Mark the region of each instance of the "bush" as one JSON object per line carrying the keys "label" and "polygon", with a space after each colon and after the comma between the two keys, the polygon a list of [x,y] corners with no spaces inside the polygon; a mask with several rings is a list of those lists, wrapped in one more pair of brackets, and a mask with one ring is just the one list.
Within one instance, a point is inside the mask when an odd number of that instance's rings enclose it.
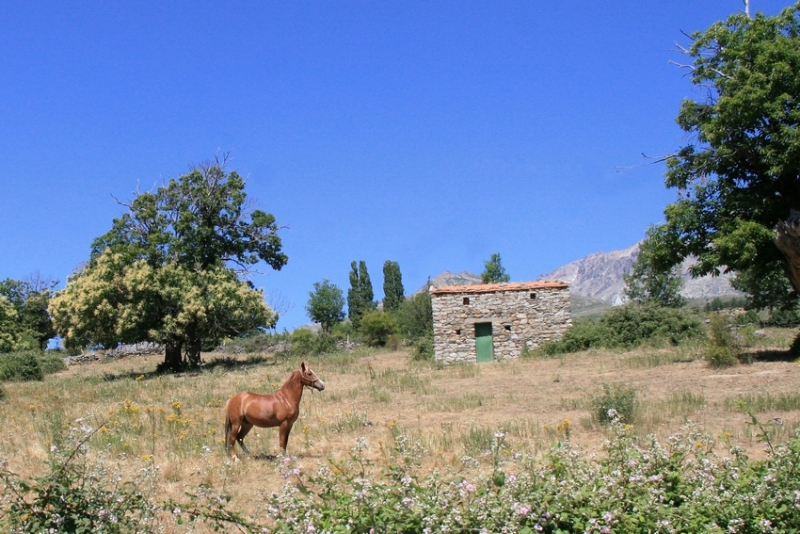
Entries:
{"label": "bush", "polygon": [[632,423],[635,417],[636,399],[636,391],[632,388],[620,385],[615,385],[603,384],[604,393],[591,401],[593,419],[599,422],[607,424],[618,420],[625,423]]}
{"label": "bush", "polygon": [[311,355],[314,351],[316,343],[315,342],[316,335],[308,329],[300,328],[291,333],[290,340],[290,352],[292,356],[303,357]]}
{"label": "bush", "polygon": [[0,355],[0,381],[22,381],[43,380],[44,376],[44,372],[39,364],[39,357],[40,353],[37,351],[30,350]]}
{"label": "bush", "polygon": [[779,327],[794,327],[800,325],[800,315],[796,309],[786,310],[782,309],[780,310],[776,310],[771,313],[767,322],[769,325]]}
{"label": "bush", "polygon": [[44,375],[56,373],[67,369],[67,367],[59,352],[50,351],[46,351],[38,356],[38,363]]}
{"label": "bush", "polygon": [[390,314],[377,310],[364,313],[361,318],[360,331],[364,342],[371,346],[386,346],[390,336],[397,333],[398,329],[398,325],[396,319]]}
{"label": "bush", "polygon": [[415,340],[412,345],[412,359],[418,361],[432,361],[434,358],[434,352],[433,335],[427,335]]}
{"label": "bush", "polygon": [[740,339],[732,329],[729,320],[725,316],[719,315],[714,315],[711,320],[707,335],[708,337],[707,344],[704,354],[704,358],[714,367],[721,368],[734,366],[740,363],[740,357],[742,350],[742,344]]}
{"label": "bush", "polygon": [[260,329],[256,329],[236,338],[225,340],[218,349],[227,352],[236,354],[241,353],[254,353],[275,352],[278,347],[289,340],[290,334],[286,331],[279,333],[266,332]]}
{"label": "bush", "polygon": [[676,344],[699,335],[702,331],[700,321],[685,309],[661,307],[650,304],[631,304],[615,308],[597,321],[590,320],[578,321],[566,331],[561,340],[542,345],[542,351],[549,355],[586,350],[590,348],[634,348],[646,342],[666,341],[672,344]]}

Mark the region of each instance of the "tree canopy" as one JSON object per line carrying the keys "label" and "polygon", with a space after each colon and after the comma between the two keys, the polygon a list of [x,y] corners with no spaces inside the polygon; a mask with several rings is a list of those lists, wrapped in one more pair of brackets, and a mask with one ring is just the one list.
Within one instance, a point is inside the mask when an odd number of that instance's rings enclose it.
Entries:
{"label": "tree canopy", "polygon": [[402,276],[400,270],[399,263],[387,260],[384,264],[383,269],[384,281],[383,285],[384,293],[383,307],[384,311],[395,311],[399,309],[401,304],[404,300],[404,289],[402,281]]}
{"label": "tree canopy", "polygon": [[485,268],[481,275],[482,283],[499,283],[508,282],[510,279],[510,275],[506,273],[501,261],[501,257],[499,253],[496,253],[491,255],[490,259],[485,262]]}
{"label": "tree canopy", "polygon": [[0,352],[11,350],[35,348],[44,349],[47,345],[48,341],[56,335],[48,310],[48,306],[52,291],[57,282],[45,279],[36,274],[29,277],[25,280],[16,280],[8,278],[0,282],[0,297],[4,298],[3,307],[11,307],[10,311],[0,313],[3,317],[0,321],[0,335],[9,342],[0,342]]}
{"label": "tree canopy", "polygon": [[375,309],[374,296],[373,289],[365,261],[362,260],[358,262],[354,261],[351,264],[351,271],[349,275],[350,285],[347,296],[348,312],[348,318],[355,329],[359,329],[361,316],[366,312]]}
{"label": "tree canopy", "polygon": [[[691,35],[692,45],[683,52],[692,60],[686,67],[690,70],[691,80],[704,94],[700,100],[683,100],[677,120],[680,127],[689,134],[688,142],[667,159],[666,185],[677,190],[679,199],[665,209],[666,222],[654,228],[648,239],[652,243],[654,264],[666,271],[692,254],[698,259],[691,272],[695,276],[736,271],[738,288],[760,297],[753,301],[761,306],[779,301],[789,305],[796,300],[790,289],[800,290],[800,280],[792,272],[789,255],[776,245],[776,229],[800,203],[800,78],[800,28],[797,3],[772,18],[758,13],[753,19],[740,13]],[[775,283],[782,274],[787,274],[790,284]]]}
{"label": "tree canopy", "polygon": [[278,270],[286,263],[274,217],[260,210],[247,213],[243,179],[234,171],[226,172],[224,159],[194,167],[190,173],[171,180],[154,192],[139,193],[127,206],[128,212],[114,220],[111,231],[93,241],[89,263],[70,277],[66,288],[55,295],[49,308],[56,328],[69,347],[96,344],[106,347],[145,340],[165,345],[165,366],[171,368],[199,364],[202,344],[275,324],[278,316],[265,304],[263,294],[238,276],[260,261]]}
{"label": "tree canopy", "polygon": [[313,284],[314,290],[309,293],[309,300],[306,306],[306,310],[310,318],[315,322],[321,324],[324,332],[330,333],[333,326],[340,322],[344,319],[345,315],[343,310],[344,306],[344,300],[343,291],[328,280],[326,279],[321,282],[316,282]]}
{"label": "tree canopy", "polygon": [[639,245],[639,252],[630,272],[622,274],[626,285],[625,294],[632,301],[640,304],[653,303],[666,307],[681,307],[687,302],[680,294],[683,284],[680,270],[680,266],[675,266],[665,271],[655,266],[653,260],[654,252],[654,242],[646,239]]}

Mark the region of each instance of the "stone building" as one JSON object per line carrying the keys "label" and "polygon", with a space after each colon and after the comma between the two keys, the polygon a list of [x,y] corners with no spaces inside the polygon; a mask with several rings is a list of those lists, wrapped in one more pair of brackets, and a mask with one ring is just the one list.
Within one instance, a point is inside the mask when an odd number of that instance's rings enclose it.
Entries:
{"label": "stone building", "polygon": [[570,303],[568,285],[562,282],[541,281],[537,282],[485,284],[433,287],[429,289],[432,300],[435,360],[450,364],[457,361],[480,362],[519,357],[525,345],[534,348],[548,341],[560,339],[567,328],[571,326]]}

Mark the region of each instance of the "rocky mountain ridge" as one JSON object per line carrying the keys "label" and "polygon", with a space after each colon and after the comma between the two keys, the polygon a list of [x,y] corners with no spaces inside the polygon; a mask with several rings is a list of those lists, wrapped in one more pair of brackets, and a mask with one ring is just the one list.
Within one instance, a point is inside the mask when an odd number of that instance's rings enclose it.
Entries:
{"label": "rocky mountain ridge", "polygon": [[[571,262],[545,274],[539,276],[536,280],[560,280],[569,284],[571,294],[589,299],[601,301],[611,305],[618,305],[625,302],[625,285],[622,274],[629,271],[638,254],[639,243],[628,248],[609,252],[592,253],[581,259]],[[681,294],[690,299],[740,296],[730,285],[730,275],[723,275],[716,277],[708,276],[694,279],[688,272],[694,261],[688,258],[681,267],[684,284]],[[430,279],[430,284],[435,286],[450,285],[466,285],[480,283],[481,279],[479,275],[466,271],[455,273],[445,271]],[[426,283],[420,290],[428,288]]]}

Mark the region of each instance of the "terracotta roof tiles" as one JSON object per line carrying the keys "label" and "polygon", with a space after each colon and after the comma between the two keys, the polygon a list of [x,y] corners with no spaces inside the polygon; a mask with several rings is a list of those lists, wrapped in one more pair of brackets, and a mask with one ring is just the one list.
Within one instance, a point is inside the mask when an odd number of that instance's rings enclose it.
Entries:
{"label": "terracotta roof tiles", "polygon": [[487,284],[458,285],[450,286],[431,286],[429,290],[431,294],[462,293],[486,293],[508,291],[523,291],[539,289],[564,289],[568,287],[567,283],[559,281],[536,281],[534,282],[518,282]]}

